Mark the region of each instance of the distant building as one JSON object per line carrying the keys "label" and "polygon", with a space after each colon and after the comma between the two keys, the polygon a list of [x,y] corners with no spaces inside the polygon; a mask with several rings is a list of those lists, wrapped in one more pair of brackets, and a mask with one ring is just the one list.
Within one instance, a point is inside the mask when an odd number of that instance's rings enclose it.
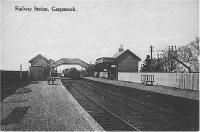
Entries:
{"label": "distant building", "polygon": [[48,75],[49,75],[50,71],[50,63],[52,63],[52,60],[49,60],[40,54],[39,54],[30,60],[29,61],[30,64],[31,62],[30,73],[31,80],[35,80],[40,81],[45,80]]}
{"label": "distant building", "polygon": [[121,45],[117,53],[112,56],[114,57],[104,57],[96,59],[95,72],[96,76],[108,78],[117,79],[118,77],[118,73],[121,72],[138,72],[138,64],[141,59],[136,55],[128,49],[124,51],[123,49],[123,45]]}

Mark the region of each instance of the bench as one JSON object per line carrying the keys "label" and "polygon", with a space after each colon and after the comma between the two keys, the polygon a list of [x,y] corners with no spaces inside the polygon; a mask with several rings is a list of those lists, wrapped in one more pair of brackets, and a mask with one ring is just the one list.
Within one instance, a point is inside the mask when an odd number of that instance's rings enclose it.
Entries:
{"label": "bench", "polygon": [[148,86],[152,86],[154,81],[154,75],[141,75],[141,82],[146,85]]}
{"label": "bench", "polygon": [[51,69],[53,70],[50,71],[50,75],[47,80],[47,81],[49,85],[51,81],[53,83],[51,83],[53,86],[54,82],[55,80],[56,82],[57,75],[58,75],[56,70]]}
{"label": "bench", "polygon": [[53,83],[51,83],[53,86],[54,82],[55,80],[56,82],[56,78],[54,77],[49,77],[47,80],[47,81],[49,85],[51,81]]}

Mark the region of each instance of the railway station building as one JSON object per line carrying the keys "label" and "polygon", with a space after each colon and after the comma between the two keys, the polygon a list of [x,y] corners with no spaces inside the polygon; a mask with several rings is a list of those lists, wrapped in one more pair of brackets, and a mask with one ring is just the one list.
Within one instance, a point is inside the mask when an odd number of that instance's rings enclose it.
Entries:
{"label": "railway station building", "polygon": [[30,76],[31,80],[40,81],[44,80],[48,77],[50,70],[50,64],[51,64],[53,60],[49,60],[45,57],[40,54],[39,54],[33,58],[30,61],[29,59],[29,63],[31,63],[30,72]]}
{"label": "railway station building", "polygon": [[138,72],[138,64],[141,59],[131,51],[129,49],[123,50],[123,45],[121,45],[117,53],[115,54],[111,57],[103,57],[96,59],[95,70],[95,77],[105,78],[114,79],[118,80],[118,73],[121,72]]}
{"label": "railway station building", "polygon": [[47,79],[48,77],[53,76],[57,76],[57,67],[61,65],[78,65],[82,67],[83,68],[87,69],[89,66],[90,65],[80,59],[76,58],[63,58],[57,61],[51,60],[53,59],[48,59],[42,55],[40,54],[39,54],[33,58],[30,61],[29,59],[29,63],[31,63],[30,70],[30,79],[34,81],[42,81]]}

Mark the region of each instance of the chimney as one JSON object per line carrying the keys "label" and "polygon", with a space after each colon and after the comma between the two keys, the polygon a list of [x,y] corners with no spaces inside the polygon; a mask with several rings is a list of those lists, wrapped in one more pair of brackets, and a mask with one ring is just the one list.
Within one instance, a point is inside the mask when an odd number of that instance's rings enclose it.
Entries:
{"label": "chimney", "polygon": [[123,44],[121,44],[119,50],[119,52],[123,52]]}

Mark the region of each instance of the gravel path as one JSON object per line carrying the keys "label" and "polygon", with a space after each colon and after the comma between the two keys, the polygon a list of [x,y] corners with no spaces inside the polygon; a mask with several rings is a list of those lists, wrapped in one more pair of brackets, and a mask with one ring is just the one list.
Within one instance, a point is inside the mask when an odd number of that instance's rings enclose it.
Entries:
{"label": "gravel path", "polygon": [[44,81],[39,82],[35,84],[31,84],[25,87],[31,89],[31,92],[27,93],[19,94],[14,94],[9,97],[5,99],[1,102],[1,130],[7,130],[11,131],[15,130],[20,131],[60,131],[83,131],[85,130],[90,131],[94,131],[94,130],[98,131],[103,130],[89,115],[87,112],[85,112],[67,90],[61,84],[60,80],[57,80],[57,85],[49,85]]}

